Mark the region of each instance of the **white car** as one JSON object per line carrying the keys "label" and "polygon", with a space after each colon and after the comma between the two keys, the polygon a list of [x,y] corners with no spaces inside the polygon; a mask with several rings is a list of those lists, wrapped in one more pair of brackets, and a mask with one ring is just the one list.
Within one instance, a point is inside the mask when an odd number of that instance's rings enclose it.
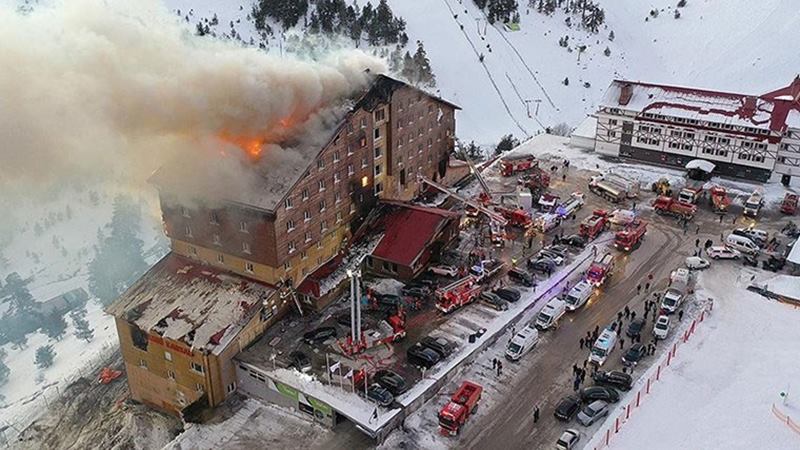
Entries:
{"label": "white car", "polygon": [[707,268],[711,265],[709,261],[700,257],[694,256],[690,256],[685,259],[685,264],[688,269],[693,270],[702,270]]}
{"label": "white car", "polygon": [[719,246],[711,246],[707,251],[708,256],[712,259],[738,259],[741,257],[741,253],[737,250],[731,248]]}
{"label": "white car", "polygon": [[666,339],[669,331],[670,325],[670,320],[669,316],[664,315],[660,315],[656,321],[653,328],[653,334],[656,339]]}
{"label": "white car", "polygon": [[573,429],[566,429],[562,434],[556,443],[556,449],[561,450],[571,450],[577,448],[577,443],[580,439],[580,434],[577,430]]}
{"label": "white car", "polygon": [[443,276],[454,277],[458,276],[458,269],[454,267],[450,266],[442,265],[437,266],[433,266],[429,268],[429,271],[435,274]]}

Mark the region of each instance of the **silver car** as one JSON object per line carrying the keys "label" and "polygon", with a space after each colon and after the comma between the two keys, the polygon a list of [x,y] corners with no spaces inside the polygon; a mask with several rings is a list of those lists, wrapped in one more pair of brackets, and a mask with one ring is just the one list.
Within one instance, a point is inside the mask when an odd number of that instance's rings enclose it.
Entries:
{"label": "silver car", "polygon": [[562,434],[556,443],[555,449],[560,450],[572,450],[577,448],[577,443],[580,439],[580,434],[577,430],[573,429],[566,429]]}
{"label": "silver car", "polygon": [[597,400],[588,405],[578,413],[577,418],[578,422],[585,426],[589,426],[598,420],[608,415],[609,414],[608,403],[601,400]]}

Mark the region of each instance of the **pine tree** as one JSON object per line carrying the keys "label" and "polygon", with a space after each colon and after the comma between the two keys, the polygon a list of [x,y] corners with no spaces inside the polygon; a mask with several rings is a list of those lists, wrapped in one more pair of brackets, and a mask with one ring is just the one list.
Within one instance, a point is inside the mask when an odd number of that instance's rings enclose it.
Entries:
{"label": "pine tree", "polygon": [[401,76],[412,84],[417,77],[417,71],[414,59],[413,59],[407,50],[403,58]]}
{"label": "pine tree", "polygon": [[566,86],[570,85],[569,84],[569,78],[567,77],[566,76],[562,83]]}
{"label": "pine tree", "polygon": [[511,133],[502,137],[500,141],[497,145],[495,149],[495,155],[500,154],[510,150],[518,146],[519,142]]}
{"label": "pine tree", "polygon": [[610,41],[614,41],[615,37],[615,34],[613,30],[611,30],[609,34],[608,39]]}
{"label": "pine tree", "polygon": [[45,369],[52,366],[55,356],[55,352],[52,345],[40,346],[42,347],[37,348],[35,355],[35,363],[37,367],[41,369]]}
{"label": "pine tree", "polygon": [[9,296],[16,313],[30,312],[33,308],[34,304],[34,300],[27,287],[28,282],[22,279],[17,272],[13,272],[6,277],[6,285],[4,288],[5,295]]}
{"label": "pine tree", "polygon": [[687,3],[687,0],[679,0],[677,4],[677,7],[680,8],[685,7]]}
{"label": "pine tree", "polygon": [[604,55],[607,57],[609,57],[611,55],[611,51],[609,47],[606,47],[604,51]]}
{"label": "pine tree", "polygon": [[75,328],[74,335],[76,338],[84,340],[88,343],[94,338],[94,331],[88,322],[85,318],[86,313],[86,309],[78,309],[69,314]]}
{"label": "pine tree", "polygon": [[422,42],[418,41],[417,50],[413,56],[413,60],[417,70],[417,79],[413,81],[419,84],[429,87],[435,87],[435,78]]}
{"label": "pine tree", "polygon": [[48,337],[57,341],[61,340],[67,328],[67,324],[63,316],[57,312],[54,312],[43,318],[41,329]]}
{"label": "pine tree", "polygon": [[675,19],[679,19],[681,16],[680,10],[679,9],[675,9],[674,12],[674,17]]}

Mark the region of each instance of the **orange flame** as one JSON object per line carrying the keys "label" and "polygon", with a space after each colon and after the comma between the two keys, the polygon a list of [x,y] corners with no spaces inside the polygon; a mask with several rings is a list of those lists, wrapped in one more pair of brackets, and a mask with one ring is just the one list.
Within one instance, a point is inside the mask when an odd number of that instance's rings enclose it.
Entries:
{"label": "orange flame", "polygon": [[[251,160],[258,161],[262,154],[264,145],[271,141],[270,136],[264,135],[259,137],[247,136],[239,136],[231,134],[227,132],[222,132],[219,137],[224,141],[237,146],[242,149]],[[286,117],[278,121],[278,129],[275,134],[279,136],[292,127],[294,120],[290,117]],[[221,151],[222,156],[226,155],[224,151]]]}

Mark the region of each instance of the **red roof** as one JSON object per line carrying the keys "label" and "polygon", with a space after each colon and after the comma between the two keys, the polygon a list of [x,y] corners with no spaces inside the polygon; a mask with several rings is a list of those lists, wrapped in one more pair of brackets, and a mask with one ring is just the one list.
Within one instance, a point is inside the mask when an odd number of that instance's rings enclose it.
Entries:
{"label": "red roof", "polygon": [[458,216],[458,213],[435,208],[429,208],[412,205],[406,205],[394,204],[397,208],[384,215],[380,223],[384,228],[384,236],[373,252],[372,256],[391,262],[406,266],[410,266],[435,238],[448,221]]}

